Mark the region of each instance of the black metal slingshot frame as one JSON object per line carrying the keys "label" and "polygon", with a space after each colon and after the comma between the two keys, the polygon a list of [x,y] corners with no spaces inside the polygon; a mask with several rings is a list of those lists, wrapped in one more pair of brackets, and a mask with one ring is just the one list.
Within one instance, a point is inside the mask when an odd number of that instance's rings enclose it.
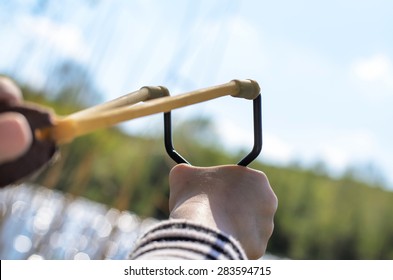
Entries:
{"label": "black metal slingshot frame", "polygon": [[[242,166],[246,166],[250,164],[260,153],[262,149],[262,118],[261,97],[260,93],[253,101],[253,107],[254,145],[250,153],[237,163],[238,165]],[[191,164],[175,150],[173,146],[172,137],[171,111],[164,113],[164,137],[165,147],[168,154],[175,162],[179,164],[182,163]]]}

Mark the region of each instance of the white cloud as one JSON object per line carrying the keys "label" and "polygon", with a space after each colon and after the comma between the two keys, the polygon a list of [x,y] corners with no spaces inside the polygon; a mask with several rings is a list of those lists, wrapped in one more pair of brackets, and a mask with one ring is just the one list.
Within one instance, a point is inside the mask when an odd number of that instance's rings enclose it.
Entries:
{"label": "white cloud", "polygon": [[283,140],[277,136],[269,133],[268,133],[264,135],[264,141],[263,154],[267,159],[272,161],[275,162],[283,164],[289,163],[290,161],[294,159],[293,148],[287,143]]}
{"label": "white cloud", "polygon": [[319,151],[321,158],[332,168],[338,171],[343,170],[353,164],[376,161],[381,155],[379,148],[378,142],[375,136],[371,131],[363,130],[354,130],[350,131],[337,131],[333,133],[336,137],[332,138],[326,138],[330,140],[322,142],[317,148]]}
{"label": "white cloud", "polygon": [[[234,120],[227,120],[222,119],[218,123],[217,127],[218,133],[223,144],[226,148],[235,150],[240,149],[250,150],[253,146],[253,134],[251,129],[233,121]],[[269,133],[263,133],[263,146],[261,154],[262,158],[275,163],[280,164],[286,164],[293,160],[294,156],[293,151],[293,147],[276,135]]]}
{"label": "white cloud", "polygon": [[393,63],[391,59],[387,55],[383,54],[376,54],[372,56],[365,58],[360,58],[353,62],[351,66],[351,74],[359,81],[374,85],[378,85],[379,90],[382,86],[388,92],[393,93]]}
{"label": "white cloud", "polygon": [[377,81],[381,79],[386,79],[390,73],[391,63],[389,59],[386,55],[379,54],[373,56],[369,58],[364,58],[360,59],[354,63],[354,71],[357,76],[358,77],[366,81]]}
{"label": "white cloud", "polygon": [[36,40],[43,40],[48,47],[52,47],[63,55],[68,56],[80,61],[85,61],[90,53],[90,49],[84,39],[81,30],[74,25],[57,23],[49,18],[43,17],[24,16],[20,20],[22,30],[25,35],[31,36]]}
{"label": "white cloud", "polygon": [[217,129],[221,140],[226,147],[231,148],[250,148],[253,144],[253,140],[252,135],[249,130],[244,127],[237,124],[229,120],[221,119],[217,124]]}
{"label": "white cloud", "polygon": [[[294,160],[299,160],[304,164],[313,163],[321,161],[327,164],[330,170],[337,172],[343,172],[350,166],[372,162],[380,162],[384,155],[384,151],[381,150],[379,142],[373,132],[363,129],[357,129],[353,130],[335,130],[327,132],[316,133],[313,135],[309,135],[308,141],[300,141],[297,137],[285,139],[282,135],[278,135],[269,133],[264,133],[263,158],[275,163],[282,164],[287,164]],[[330,135],[336,135],[333,137]]]}

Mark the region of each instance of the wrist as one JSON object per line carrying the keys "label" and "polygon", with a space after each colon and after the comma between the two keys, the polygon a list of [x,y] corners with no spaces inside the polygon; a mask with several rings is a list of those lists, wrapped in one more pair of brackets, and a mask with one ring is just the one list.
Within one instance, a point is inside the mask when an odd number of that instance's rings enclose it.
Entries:
{"label": "wrist", "polygon": [[219,207],[210,206],[210,202],[207,198],[205,199],[199,199],[194,197],[181,204],[174,207],[171,211],[169,217],[172,219],[182,220],[186,220],[197,223],[202,224],[213,229],[221,231],[239,240],[239,239],[234,228],[233,222],[230,217],[221,211]]}
{"label": "wrist", "polygon": [[171,209],[170,216],[168,216],[172,219],[183,219],[194,222],[203,224],[209,227],[213,228],[218,229],[217,225],[215,221],[211,210],[208,201],[194,198],[188,200],[183,203],[177,205]]}

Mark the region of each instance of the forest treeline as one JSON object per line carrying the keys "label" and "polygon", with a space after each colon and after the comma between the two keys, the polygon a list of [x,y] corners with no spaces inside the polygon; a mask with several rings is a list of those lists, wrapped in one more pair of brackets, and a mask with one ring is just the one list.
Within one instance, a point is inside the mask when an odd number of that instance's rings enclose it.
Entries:
{"label": "forest treeline", "polygon": [[[365,183],[349,175],[334,179],[315,167],[307,170],[296,165],[281,167],[271,165],[261,162],[253,162],[251,167],[266,172],[279,200],[279,205],[275,220],[275,229],[268,248],[271,253],[293,259],[393,259],[393,193],[382,188],[379,184]],[[62,146],[58,160],[33,179],[33,182],[77,196],[82,196],[121,210],[130,210],[142,216],[151,216],[162,220],[168,216],[168,174],[174,163],[165,152],[162,136],[137,136],[129,135],[116,128],[109,128],[77,139],[70,144]],[[204,119],[195,119],[185,121],[177,126],[174,142],[178,151],[196,165],[207,166],[237,162],[247,152],[241,151],[237,154],[230,154],[222,149],[219,143],[204,143],[199,136],[211,128],[211,121]],[[64,92],[55,98],[49,98],[43,93],[33,91],[27,87],[23,88],[26,99],[53,107],[57,113],[66,114],[79,109],[71,93]]]}

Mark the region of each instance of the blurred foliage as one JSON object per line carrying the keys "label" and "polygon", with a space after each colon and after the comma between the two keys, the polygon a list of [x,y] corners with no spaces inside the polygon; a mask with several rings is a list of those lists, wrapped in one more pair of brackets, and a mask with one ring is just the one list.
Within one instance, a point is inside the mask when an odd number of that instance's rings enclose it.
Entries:
{"label": "blurred foliage", "polygon": [[333,179],[312,170],[302,170],[297,167],[278,168],[269,166],[260,166],[269,176],[270,182],[279,199],[279,206],[275,221],[275,230],[269,246],[270,251],[284,254],[295,259],[393,259],[393,222],[391,215],[393,208],[393,193],[385,190],[378,186],[368,185],[351,177],[345,177],[338,179]]}
{"label": "blurred foliage", "polygon": [[[268,252],[295,259],[393,259],[393,193],[385,190],[378,184],[367,184],[348,174],[339,179],[328,177],[319,163],[314,169],[306,170],[295,164],[285,167],[278,167],[255,162],[250,167],[265,171],[268,176],[271,184],[279,199],[279,206],[275,219],[275,230],[268,247]],[[168,217],[168,173],[175,163],[166,155],[162,137],[140,137],[128,135],[116,128],[99,131],[78,139],[68,145],[61,147],[61,155],[57,161],[38,176],[34,181],[49,188],[54,188],[78,196],[83,196],[119,209],[128,209],[142,216],[151,216],[161,219]],[[241,153],[237,156],[228,154],[212,141],[203,142],[211,129],[211,122],[205,119],[195,119],[181,123],[174,130],[174,144],[177,150],[195,165],[207,166],[237,162],[245,153]],[[42,93],[36,92],[24,87],[25,98],[54,108],[56,112],[66,114],[80,109],[71,99],[65,97],[68,91],[62,91],[56,98],[46,99]]]}

